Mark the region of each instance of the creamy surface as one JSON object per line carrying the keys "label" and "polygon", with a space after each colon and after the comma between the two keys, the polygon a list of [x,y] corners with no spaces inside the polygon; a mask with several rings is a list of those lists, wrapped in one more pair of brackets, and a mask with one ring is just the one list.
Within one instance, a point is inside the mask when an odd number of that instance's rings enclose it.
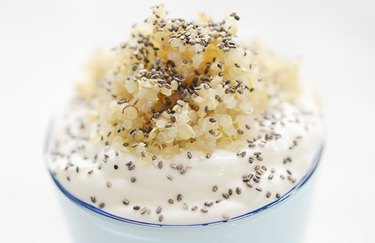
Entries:
{"label": "creamy surface", "polygon": [[57,120],[53,127],[47,152],[48,165],[57,180],[74,196],[107,212],[122,217],[145,222],[172,224],[204,223],[231,218],[256,209],[278,198],[291,189],[306,173],[311,168],[311,164],[323,141],[323,130],[320,112],[315,100],[308,95],[304,95],[293,105],[275,100],[270,103],[266,113],[255,117],[250,129],[256,131],[257,138],[246,143],[244,148],[236,152],[217,150],[208,155],[198,151],[184,151],[168,159],[155,156],[150,162],[139,160],[139,156],[113,144],[108,146],[99,141],[88,139],[97,129],[96,124],[87,122],[88,104],[80,100],[74,100],[63,118]]}

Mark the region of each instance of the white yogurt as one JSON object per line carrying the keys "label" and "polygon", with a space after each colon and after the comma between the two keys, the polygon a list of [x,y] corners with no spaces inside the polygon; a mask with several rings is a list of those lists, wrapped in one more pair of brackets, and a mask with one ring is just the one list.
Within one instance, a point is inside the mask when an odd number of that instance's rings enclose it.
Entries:
{"label": "white yogurt", "polygon": [[[319,108],[310,96],[306,95],[295,105],[284,103],[271,102],[268,112],[271,121],[258,116],[259,121],[252,127],[261,138],[250,145],[246,143],[244,149],[237,152],[215,150],[209,158],[203,152],[191,151],[191,160],[187,155],[187,150],[169,159],[158,157],[150,164],[140,160],[136,155],[86,138],[96,130],[95,124],[90,125],[86,120],[87,106],[80,101],[74,101],[66,115],[54,124],[47,153],[48,166],[62,186],[76,197],[109,213],[122,217],[145,222],[171,224],[186,224],[211,222],[237,216],[261,207],[287,192],[303,177],[310,168],[315,156],[323,142],[323,128]],[[251,175],[248,183],[245,175]],[[274,134],[269,136],[265,139],[265,134]]]}

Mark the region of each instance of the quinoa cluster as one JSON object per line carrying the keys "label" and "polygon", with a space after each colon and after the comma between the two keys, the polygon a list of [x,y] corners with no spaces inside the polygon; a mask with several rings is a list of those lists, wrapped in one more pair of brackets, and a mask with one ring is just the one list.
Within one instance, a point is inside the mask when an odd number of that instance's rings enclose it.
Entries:
{"label": "quinoa cluster", "polygon": [[150,158],[156,154],[166,157],[185,151],[199,150],[209,153],[218,148],[234,151],[246,146],[246,142],[257,135],[253,128],[254,117],[266,111],[270,98],[293,102],[299,94],[298,68],[295,62],[280,59],[257,45],[240,45],[236,40],[236,23],[240,18],[234,13],[229,14],[222,22],[215,22],[205,15],[200,16],[199,22],[190,22],[180,18],[176,19],[168,18],[163,5],[152,7],[153,14],[142,23],[133,27],[130,39],[109,51],[103,52],[93,61],[91,79],[79,86],[79,96],[82,101],[88,104],[90,108],[86,117],[95,127],[91,139],[128,151],[135,152],[144,158]]}

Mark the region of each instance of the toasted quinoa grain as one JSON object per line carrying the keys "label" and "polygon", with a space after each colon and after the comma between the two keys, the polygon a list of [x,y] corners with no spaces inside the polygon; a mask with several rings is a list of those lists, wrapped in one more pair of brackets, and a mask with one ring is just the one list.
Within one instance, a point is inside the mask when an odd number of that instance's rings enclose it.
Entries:
{"label": "toasted quinoa grain", "polygon": [[203,17],[197,22],[192,22],[181,19],[168,18],[163,4],[152,8],[153,14],[143,23],[133,27],[131,36],[128,40],[110,51],[103,51],[98,54],[91,65],[91,78],[78,87],[80,97],[90,103],[90,121],[97,123],[99,128],[97,137],[92,138],[109,145],[119,145],[121,149],[134,151],[143,159],[151,158],[156,154],[169,157],[184,150],[188,151],[199,150],[209,153],[216,148],[225,148],[233,151],[246,145],[246,139],[252,136],[253,117],[266,109],[270,97],[281,87],[283,91],[282,98],[292,102],[298,94],[298,66],[293,62],[280,59],[256,44],[248,45],[240,45],[236,40],[236,23],[240,18],[233,12],[221,22],[213,22],[209,17]]}

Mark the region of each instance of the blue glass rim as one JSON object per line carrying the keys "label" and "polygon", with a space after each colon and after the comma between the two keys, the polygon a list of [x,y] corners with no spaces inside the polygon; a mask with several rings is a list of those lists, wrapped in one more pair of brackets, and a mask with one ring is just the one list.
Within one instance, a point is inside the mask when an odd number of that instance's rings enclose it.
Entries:
{"label": "blue glass rim", "polygon": [[155,227],[190,227],[205,226],[216,225],[235,221],[255,215],[274,207],[278,205],[286,200],[296,193],[299,189],[305,185],[309,180],[316,170],[319,164],[324,148],[324,143],[319,149],[315,156],[312,164],[309,170],[299,182],[292,188],[286,193],[279,198],[263,206],[251,211],[238,216],[236,216],[226,220],[221,220],[210,222],[205,223],[187,224],[163,224],[151,223],[135,220],[114,215],[81,200],[76,197],[66,190],[54,176],[50,169],[49,172],[55,184],[66,197],[78,205],[93,212],[105,217],[118,221],[126,223],[144,226]]}

